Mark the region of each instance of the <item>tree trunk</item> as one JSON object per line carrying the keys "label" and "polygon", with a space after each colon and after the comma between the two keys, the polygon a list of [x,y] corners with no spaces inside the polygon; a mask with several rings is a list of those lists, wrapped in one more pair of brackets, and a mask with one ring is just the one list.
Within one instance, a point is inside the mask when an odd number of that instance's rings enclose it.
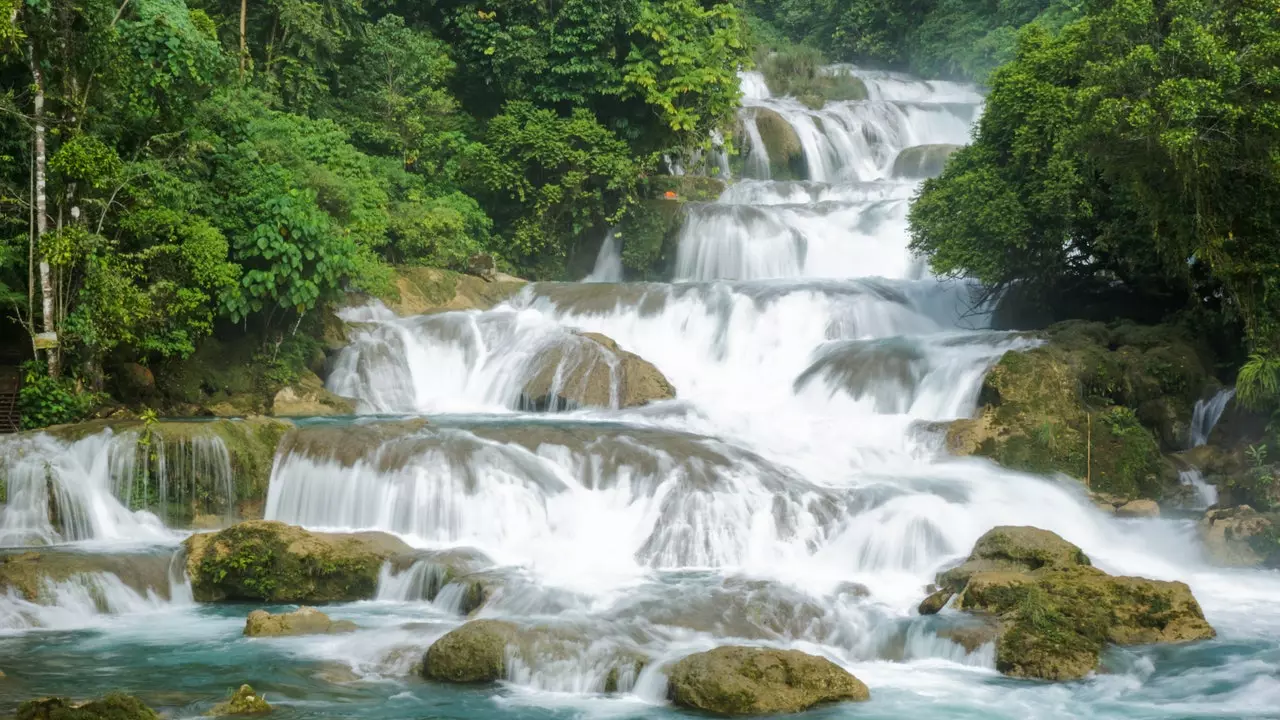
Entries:
{"label": "tree trunk", "polygon": [[239,24],[240,52],[240,58],[239,71],[241,80],[243,80],[246,69],[247,53],[246,26],[247,28],[247,0],[241,0]]}
{"label": "tree trunk", "polygon": [[[33,43],[29,47],[34,90],[33,115],[35,137],[34,144],[35,182],[34,210],[35,216],[35,243],[38,250],[43,236],[47,230],[47,181],[46,177],[47,161],[45,137],[44,104],[45,100],[43,77]],[[52,334],[56,332],[55,295],[50,264],[40,251],[39,256],[39,267],[42,297],[42,328],[45,333]],[[48,370],[51,377],[58,377],[60,373],[60,351],[56,346],[47,349]]]}

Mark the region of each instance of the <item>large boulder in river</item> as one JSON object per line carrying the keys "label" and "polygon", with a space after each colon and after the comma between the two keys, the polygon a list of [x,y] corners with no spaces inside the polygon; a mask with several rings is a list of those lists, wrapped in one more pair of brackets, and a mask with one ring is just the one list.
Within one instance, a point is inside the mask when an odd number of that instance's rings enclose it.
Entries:
{"label": "large boulder in river", "polygon": [[495,620],[476,620],[465,624],[448,633],[435,642],[426,653],[423,665],[423,674],[427,679],[455,683],[475,683],[492,682],[505,677],[507,645],[517,636],[518,628],[514,624]]}
{"label": "large boulder in river", "polygon": [[621,349],[611,338],[595,333],[576,333],[547,348],[534,360],[534,371],[523,387],[521,402],[524,407],[544,411],[555,411],[580,407],[607,407],[628,408],[675,398],[675,389],[659,370],[643,358]]}
{"label": "large boulder in river", "polygon": [[902,150],[894,161],[893,174],[896,178],[921,179],[935,177],[941,175],[947,161],[962,146],[945,144],[934,144],[909,147]]}
{"label": "large boulder in river", "polygon": [[1161,453],[1185,447],[1193,405],[1213,382],[1201,349],[1183,329],[1172,326],[1139,326],[1128,323],[1108,324],[1073,321],[1052,326],[1044,334],[1045,342],[1036,348],[1006,353],[988,373],[980,393],[977,417],[951,422],[947,432],[948,447],[956,454],[986,456],[1010,468],[1039,473],[1061,473],[1089,482],[1090,488],[1125,500],[1138,497],[1159,498],[1178,486],[1178,473],[1172,462]]}
{"label": "large boulder in river", "polygon": [[1214,508],[1207,511],[1199,524],[1199,533],[1211,558],[1220,564],[1237,567],[1259,566],[1280,567],[1280,528],[1269,518],[1247,505],[1229,508]]}
{"label": "large boulder in river", "polygon": [[720,715],[737,716],[798,713],[819,704],[842,701],[861,701],[869,699],[869,689],[855,677],[831,661],[797,651],[755,647],[726,646],[686,657],[674,664],[668,672],[668,691],[670,699],[678,706]]}
{"label": "large boulder in river", "polygon": [[17,720],[160,720],[160,716],[134,696],[114,693],[101,698],[78,703],[65,698],[46,698],[25,702],[19,708],[16,716]]}
{"label": "large boulder in river", "polygon": [[1156,581],[1134,577],[1113,577],[1091,566],[1083,551],[1049,532],[1033,528],[997,527],[981,538],[966,563],[940,574],[937,582],[943,588],[926,600],[921,612],[936,611],[955,596],[954,606],[994,621],[996,628],[996,668],[1009,676],[1056,680],[1081,679],[1096,668],[1105,646],[1180,642],[1212,638],[1215,634],[1185,583]]}
{"label": "large boulder in river", "polygon": [[248,637],[271,637],[342,633],[355,631],[357,627],[353,622],[341,620],[335,621],[325,614],[311,607],[303,607],[294,612],[273,614],[263,610],[254,610],[247,618],[244,635]]}
{"label": "large boulder in river", "polygon": [[752,117],[748,118],[747,122],[754,121],[769,158],[771,176],[772,180],[808,180],[807,162],[799,135],[789,122],[773,109],[758,107],[751,110]]}
{"label": "large boulder in river", "polygon": [[213,534],[195,534],[183,542],[187,553],[187,568],[195,597],[199,601],[253,601],[312,604],[353,601],[372,598],[376,592],[380,569],[385,561],[411,554],[412,550],[395,536],[377,532],[346,534],[315,533],[279,522],[247,521]]}

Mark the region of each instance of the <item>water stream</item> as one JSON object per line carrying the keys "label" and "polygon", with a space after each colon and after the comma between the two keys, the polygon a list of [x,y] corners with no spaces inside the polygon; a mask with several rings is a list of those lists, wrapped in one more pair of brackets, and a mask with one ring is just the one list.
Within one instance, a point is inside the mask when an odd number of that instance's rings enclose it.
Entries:
{"label": "water stream", "polygon": [[[1097,510],[1076,483],[1008,471],[984,460],[951,458],[944,451],[934,423],[971,415],[985,372],[1003,353],[1035,342],[1021,335],[991,331],[970,284],[933,279],[908,251],[904,215],[917,181],[893,177],[893,160],[908,146],[965,142],[982,98],[970,87],[846,69],[865,79],[870,99],[811,110],[791,99],[770,97],[761,77],[745,73],[748,172],[716,202],[694,207],[683,230],[672,283],[620,283],[613,242],[587,283],[535,283],[495,310],[400,318],[375,305],[346,312],[363,327],[335,363],[329,389],[356,398],[365,419],[308,422],[285,441],[273,470],[265,515],[312,528],[392,531],[427,553],[460,553],[491,592],[479,616],[513,619],[527,629],[498,688],[446,688],[409,677],[429,643],[462,621],[462,588],[450,584],[434,559],[384,571],[377,599],[328,609],[362,627],[348,636],[249,640],[239,635],[248,607],[192,605],[179,592],[94,603],[95,611],[118,614],[110,625],[45,618],[0,635],[0,710],[36,693],[130,689],[179,718],[199,715],[230,688],[251,681],[288,718],[679,718],[665,702],[664,662],[725,643],[769,644],[826,655],[871,686],[871,703],[815,710],[812,718],[1280,718],[1280,577],[1271,572],[1218,570],[1205,563],[1188,520],[1116,519]],[[1109,653],[1104,672],[1084,682],[1057,685],[1012,681],[995,673],[991,646],[969,652],[936,632],[955,617],[922,618],[914,612],[936,570],[964,555],[983,532],[1001,523],[1053,529],[1080,546],[1106,571],[1189,582],[1220,638],[1186,647],[1132,648]],[[676,388],[677,399],[631,409],[595,408],[548,414],[525,413],[522,387],[545,368],[544,350],[565,347],[554,375],[567,378],[575,363],[602,362],[616,383],[615,359],[575,354],[581,331],[601,333],[654,364]],[[92,548],[173,536],[156,518],[130,513],[98,470],[76,470],[100,507],[65,537],[44,528],[35,541],[82,540]],[[777,111],[800,136],[811,176],[803,182],[773,182],[751,118],[758,107]],[[25,455],[90,469],[104,451],[98,444]],[[83,617],[76,588],[53,588],[45,607]],[[39,502],[18,499],[14,482],[13,460],[7,525],[19,512],[40,515]],[[31,609],[0,596],[0,629],[9,616]],[[393,423],[385,415],[428,416],[430,425]],[[611,676],[621,692],[602,694]],[[636,674],[634,657],[650,659]]]}

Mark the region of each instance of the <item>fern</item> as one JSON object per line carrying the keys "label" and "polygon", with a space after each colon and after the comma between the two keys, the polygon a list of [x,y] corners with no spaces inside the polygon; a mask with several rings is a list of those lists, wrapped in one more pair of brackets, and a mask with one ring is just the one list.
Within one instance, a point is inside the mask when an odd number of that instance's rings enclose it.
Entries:
{"label": "fern", "polygon": [[1238,373],[1236,386],[1238,400],[1247,407],[1261,410],[1280,402],[1280,356],[1259,352],[1253,353]]}

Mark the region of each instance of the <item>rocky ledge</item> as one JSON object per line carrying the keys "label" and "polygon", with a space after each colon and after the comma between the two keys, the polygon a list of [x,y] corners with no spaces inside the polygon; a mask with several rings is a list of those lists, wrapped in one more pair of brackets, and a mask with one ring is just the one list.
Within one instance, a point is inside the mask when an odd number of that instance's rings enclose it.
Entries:
{"label": "rocky ledge", "polygon": [[800,712],[823,703],[869,700],[869,690],[861,681],[829,660],[797,651],[755,647],[727,646],[685,657],[670,668],[668,690],[670,699],[678,706],[718,715],[735,716],[785,714]]}
{"label": "rocky ledge", "polygon": [[1185,583],[1111,576],[1091,566],[1090,560],[1079,548],[1051,532],[1031,527],[998,527],[981,536],[965,563],[939,574],[937,584],[941,587],[920,605],[921,614],[934,614],[949,605],[988,621],[996,638],[996,667],[1009,676],[1061,681],[1082,678],[1097,668],[1104,646],[1183,642],[1212,638],[1215,634]]}

